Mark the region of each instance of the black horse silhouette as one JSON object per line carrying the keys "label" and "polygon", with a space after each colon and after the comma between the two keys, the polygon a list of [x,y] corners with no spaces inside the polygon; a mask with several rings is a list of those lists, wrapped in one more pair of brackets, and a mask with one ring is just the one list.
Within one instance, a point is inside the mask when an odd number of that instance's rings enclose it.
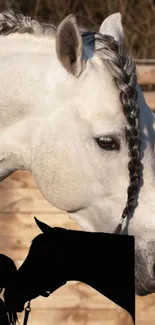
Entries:
{"label": "black horse silhouette", "polygon": [[15,273],[13,281],[7,287],[4,293],[4,299],[6,308],[8,312],[23,312],[25,303],[40,296],[48,297],[50,294],[70,280],[79,281],[84,283],[90,286],[123,308],[130,313],[135,323],[135,304],[134,263],[135,259],[134,250],[134,237],[132,236],[88,232],[71,230],[67,230],[63,228],[52,228],[41,222],[35,218],[37,224],[43,233],[33,239],[29,252],[25,260],[17,272]]}
{"label": "black horse silhouette", "polygon": [[[8,257],[3,254],[0,254],[0,291],[1,293],[2,289],[7,288],[7,286],[11,285],[12,282],[17,271],[16,265],[15,264],[12,260],[12,259]],[[0,299],[0,325],[8,325],[12,322],[15,321],[16,323],[17,319],[17,316],[15,312],[7,313],[6,307],[2,299]]]}

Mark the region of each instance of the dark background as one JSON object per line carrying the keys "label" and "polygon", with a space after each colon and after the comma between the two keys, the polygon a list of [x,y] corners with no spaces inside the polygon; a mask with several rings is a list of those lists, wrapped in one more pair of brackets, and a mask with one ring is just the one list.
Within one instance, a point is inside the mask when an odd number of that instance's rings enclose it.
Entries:
{"label": "dark background", "polygon": [[79,23],[88,27],[92,30],[97,30],[104,19],[110,14],[120,11],[122,14],[126,45],[129,52],[134,58],[155,58],[155,5],[153,0],[0,0],[0,11],[11,9],[15,9],[21,12],[25,15],[29,15],[34,19],[41,21],[51,22],[57,25],[65,16],[71,13],[75,14]]}

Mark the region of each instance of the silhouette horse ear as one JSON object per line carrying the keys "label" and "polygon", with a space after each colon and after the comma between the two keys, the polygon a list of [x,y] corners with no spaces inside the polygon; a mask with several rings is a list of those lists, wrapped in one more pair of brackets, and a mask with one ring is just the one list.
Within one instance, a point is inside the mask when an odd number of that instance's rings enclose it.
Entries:
{"label": "silhouette horse ear", "polygon": [[51,234],[51,229],[53,228],[44,223],[40,221],[35,217],[34,218],[37,225],[40,229],[42,232],[46,234],[50,232]]}

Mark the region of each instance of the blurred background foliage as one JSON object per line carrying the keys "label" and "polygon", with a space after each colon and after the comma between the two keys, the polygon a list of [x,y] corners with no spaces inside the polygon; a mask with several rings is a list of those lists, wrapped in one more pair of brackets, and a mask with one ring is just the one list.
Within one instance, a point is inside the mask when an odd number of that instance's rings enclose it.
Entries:
{"label": "blurred background foliage", "polygon": [[111,14],[120,11],[122,14],[122,19],[125,35],[125,41],[128,51],[134,58],[155,59],[155,0],[0,0],[0,11],[11,9],[17,10],[21,12],[25,15],[31,16],[31,18],[46,22],[51,22],[56,25],[68,14],[73,13],[76,15],[79,24],[83,25],[93,30],[97,30],[104,19]]}

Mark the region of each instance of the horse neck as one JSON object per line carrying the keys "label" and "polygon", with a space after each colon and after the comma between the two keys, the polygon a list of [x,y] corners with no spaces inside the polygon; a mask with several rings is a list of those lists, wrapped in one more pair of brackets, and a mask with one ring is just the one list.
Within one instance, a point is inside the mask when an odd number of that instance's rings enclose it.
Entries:
{"label": "horse neck", "polygon": [[[134,241],[132,237],[124,236],[111,235],[109,234],[85,232],[78,231],[77,234],[75,231],[71,231],[69,236],[66,238],[68,249],[65,251],[70,252],[71,246],[73,254],[66,254],[66,267],[67,271],[66,273],[67,277],[66,280],[80,281],[88,285],[97,290],[102,294],[106,293],[106,288],[120,287],[120,283],[124,286],[129,279],[126,281],[126,272],[130,265],[134,264]],[[130,254],[124,257],[124,250],[130,250]],[[125,248],[122,251],[122,245]],[[134,273],[133,271],[132,277],[134,277]],[[122,277],[122,271],[124,275]]]}
{"label": "horse neck", "polygon": [[[106,249],[107,243],[108,245],[111,239],[107,234],[78,231],[70,230],[67,235],[66,238],[64,237],[62,242],[64,242],[63,247],[67,246],[65,250],[67,253],[65,257],[66,263],[66,268],[65,272],[67,280],[75,280],[87,283],[89,281],[89,285],[91,285],[97,281],[97,274],[100,274],[101,264],[103,267],[102,258],[106,261],[108,260],[109,254]],[[92,271],[94,264],[96,268],[96,278]],[[70,250],[72,246],[72,252],[75,252],[70,255]],[[100,257],[101,251],[101,246],[103,255],[101,259],[101,255]]]}

